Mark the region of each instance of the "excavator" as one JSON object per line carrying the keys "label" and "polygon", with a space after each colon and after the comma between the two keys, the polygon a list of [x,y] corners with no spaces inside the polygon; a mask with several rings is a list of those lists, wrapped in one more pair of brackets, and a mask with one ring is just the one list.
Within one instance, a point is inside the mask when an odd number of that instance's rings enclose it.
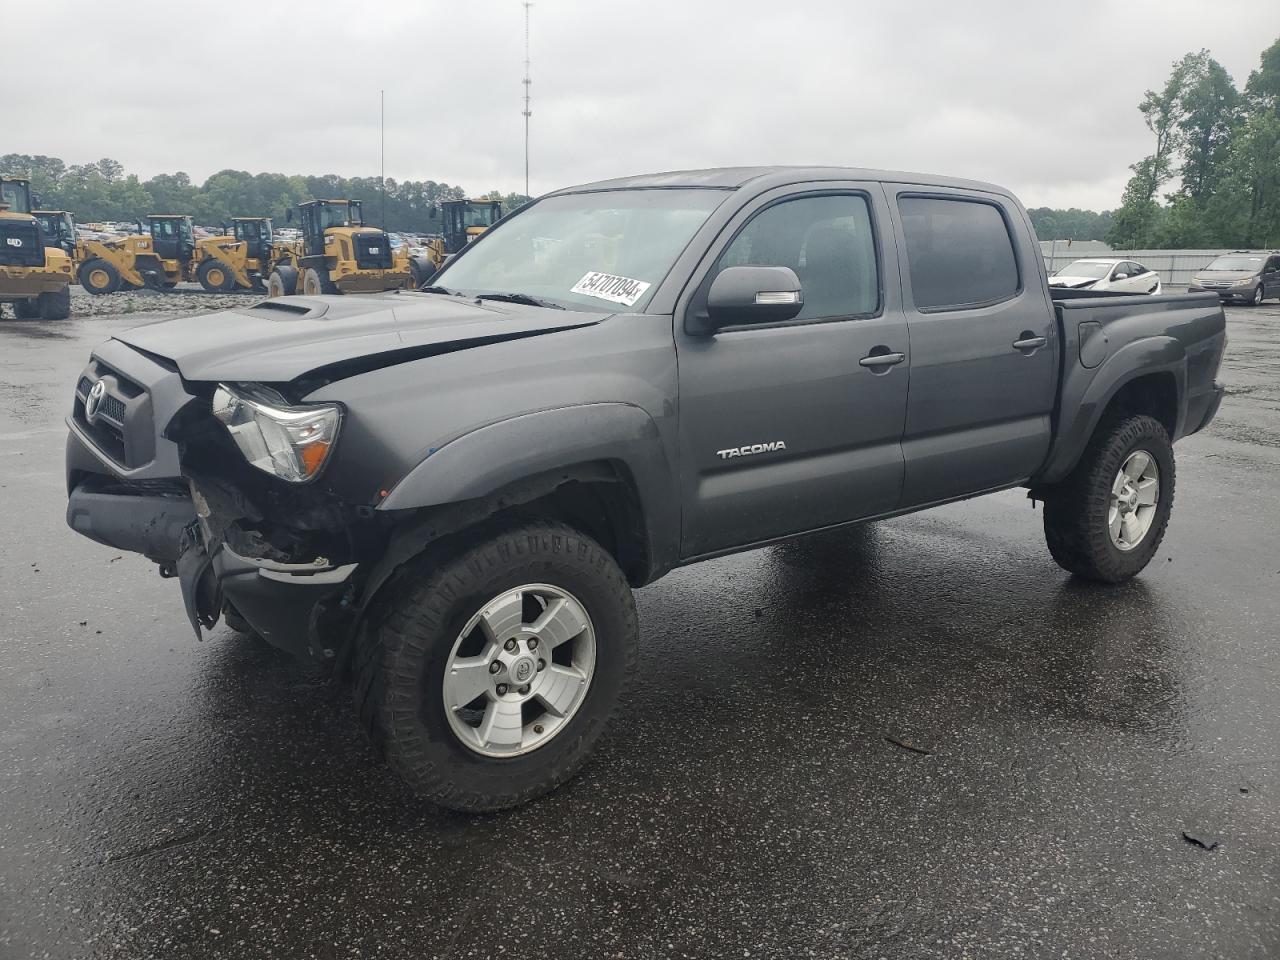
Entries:
{"label": "excavator", "polygon": [[345,199],[316,199],[299,204],[302,239],[291,244],[275,244],[276,257],[267,284],[269,298],[301,293],[307,295],[385,291],[405,287],[412,281],[408,252],[393,252],[387,232],[364,224],[361,201]]}
{"label": "excavator", "polygon": [[38,220],[33,216],[29,179],[22,177],[0,176],[0,303],[12,303],[17,318],[54,320],[67,319],[71,310],[70,287],[73,278],[72,256],[60,247],[47,245]]}

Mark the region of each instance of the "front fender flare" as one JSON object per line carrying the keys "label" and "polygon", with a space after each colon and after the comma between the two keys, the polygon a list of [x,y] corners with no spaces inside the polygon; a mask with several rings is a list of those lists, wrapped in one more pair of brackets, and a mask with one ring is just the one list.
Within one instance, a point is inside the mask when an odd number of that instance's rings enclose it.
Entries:
{"label": "front fender flare", "polygon": [[430,508],[482,498],[529,477],[581,463],[608,462],[623,466],[638,499],[648,540],[648,555],[656,561],[674,555],[678,543],[680,516],[676,475],[659,427],[644,409],[629,403],[609,402],[565,406],[519,416],[474,429],[434,450],[398,482],[376,508],[381,511]]}

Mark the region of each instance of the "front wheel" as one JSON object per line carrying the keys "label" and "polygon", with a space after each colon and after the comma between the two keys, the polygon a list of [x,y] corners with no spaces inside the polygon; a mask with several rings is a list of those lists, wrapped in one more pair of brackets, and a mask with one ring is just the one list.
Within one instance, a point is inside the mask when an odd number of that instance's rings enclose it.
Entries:
{"label": "front wheel", "polygon": [[636,669],[638,628],[634,603],[627,581],[611,555],[589,537],[559,523],[530,522],[497,532],[470,547],[439,556],[424,576],[406,583],[384,602],[364,628],[355,661],[356,704],[373,740],[383,746],[388,762],[417,792],[450,809],[478,812],[508,808],[546,794],[575,774],[603,733]]}
{"label": "front wheel", "polygon": [[1156,552],[1165,533],[1173,502],[1175,469],[1172,446],[1163,424],[1149,415],[1130,415],[1104,420],[1097,429],[1078,465],[1064,482],[1045,495],[1044,526],[1047,544],[1057,564],[1082,578],[1111,583],[1126,581],[1144,569]]}
{"label": "front wheel", "polygon": [[287,265],[280,265],[273,269],[268,279],[267,286],[267,298],[275,298],[292,295],[297,292],[297,283],[298,273],[295,267]]}
{"label": "front wheel", "polygon": [[206,259],[198,267],[196,273],[197,280],[207,293],[224,293],[229,292],[235,288],[236,284],[235,276],[226,265],[215,259]]}
{"label": "front wheel", "polygon": [[122,277],[114,266],[102,258],[92,258],[82,265],[79,274],[79,279],[82,286],[89,294],[102,295],[113,293],[120,289],[123,283]]}
{"label": "front wheel", "polygon": [[1260,281],[1251,300],[1252,305],[1257,306],[1261,306],[1265,298],[1265,292],[1263,284]]}
{"label": "front wheel", "polygon": [[337,285],[330,278],[327,269],[307,268],[303,275],[303,294],[309,296],[335,294],[339,292]]}

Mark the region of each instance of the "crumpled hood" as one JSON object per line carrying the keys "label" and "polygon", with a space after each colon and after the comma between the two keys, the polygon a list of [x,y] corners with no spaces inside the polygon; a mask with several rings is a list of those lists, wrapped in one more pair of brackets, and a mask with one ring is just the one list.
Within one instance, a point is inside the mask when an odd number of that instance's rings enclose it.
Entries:
{"label": "crumpled hood", "polygon": [[296,296],[268,300],[233,310],[150,323],[115,336],[131,346],[174,362],[185,379],[200,381],[240,381],[287,382],[324,367],[384,355],[403,355],[403,359],[597,324],[610,315],[466,299],[454,296],[385,294],[373,296]]}
{"label": "crumpled hood", "polygon": [[1075,289],[1080,289],[1092,286],[1099,282],[1097,278],[1076,277],[1068,276],[1054,276],[1049,279],[1049,286],[1065,287]]}

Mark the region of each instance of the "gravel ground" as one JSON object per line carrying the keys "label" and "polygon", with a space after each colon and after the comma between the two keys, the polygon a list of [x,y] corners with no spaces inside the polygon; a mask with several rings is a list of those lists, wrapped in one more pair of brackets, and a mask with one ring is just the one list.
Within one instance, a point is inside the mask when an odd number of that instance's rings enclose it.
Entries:
{"label": "gravel ground", "polygon": [[180,316],[226,309],[258,300],[262,295],[250,293],[212,294],[205,291],[197,284],[182,283],[170,291],[141,290],[125,291],[103,295],[91,295],[78,285],[71,287],[72,319],[162,312],[167,316]]}
{"label": "gravel ground", "polygon": [[578,778],[541,802],[485,818],[445,814],[411,797],[381,763],[351,715],[347,691],[308,676],[271,648],[223,629],[195,644],[174,582],[159,579],[148,562],[81,539],[65,527],[62,458],[71,387],[93,344],[142,318],[0,323],[0,782],[0,959],[307,958],[662,958],[1070,958],[1074,960],[1276,960],[1280,946],[1280,304],[1230,309],[1225,401],[1212,427],[1178,445],[1177,499],[1168,536],[1144,575],[1116,589],[1078,583],[1054,565],[1043,544],[1040,513],[1017,491],[681,569],[640,592],[641,676],[613,734]]}

